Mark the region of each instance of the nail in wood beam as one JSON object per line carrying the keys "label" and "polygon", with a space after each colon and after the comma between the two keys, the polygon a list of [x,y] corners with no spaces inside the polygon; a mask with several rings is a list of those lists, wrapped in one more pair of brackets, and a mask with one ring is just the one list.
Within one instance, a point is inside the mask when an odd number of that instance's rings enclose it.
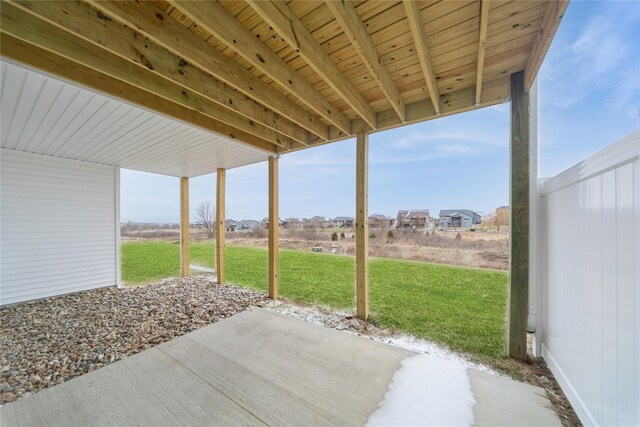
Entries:
{"label": "nail in wood beam", "polygon": [[279,285],[278,264],[279,230],[279,218],[278,175],[278,157],[269,157],[269,221],[268,225],[269,249],[269,298],[273,299],[277,299],[279,294],[278,285]]}
{"label": "nail in wood beam", "polygon": [[224,284],[224,261],[225,239],[225,189],[226,173],[225,169],[219,168],[217,172],[216,212],[216,227],[215,231],[216,235],[216,278],[218,284]]}
{"label": "nail in wood beam", "polygon": [[368,135],[363,132],[357,134],[356,173],[356,295],[357,315],[358,319],[367,320],[369,313],[368,288]]}
{"label": "nail in wood beam", "polygon": [[525,75],[522,71],[511,75],[511,130],[510,153],[510,279],[508,333],[507,339],[509,356],[515,359],[523,361],[527,358],[528,285],[529,273],[529,201],[530,158],[529,129],[529,94],[525,92]]}
{"label": "nail in wood beam", "polygon": [[181,177],[180,180],[180,245],[181,269],[181,273],[182,277],[187,277],[190,273],[189,242],[189,233],[190,229],[189,214],[189,178],[185,177]]}

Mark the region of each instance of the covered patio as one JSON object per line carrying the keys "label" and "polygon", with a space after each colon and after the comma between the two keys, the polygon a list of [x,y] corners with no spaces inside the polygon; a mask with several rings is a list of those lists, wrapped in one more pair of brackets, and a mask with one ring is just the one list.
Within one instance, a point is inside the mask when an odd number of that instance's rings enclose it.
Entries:
{"label": "covered patio", "polygon": [[[537,173],[537,74],[569,2],[562,0],[538,1],[252,1],[110,1],[51,2],[2,1],[0,31],[2,66],[2,305],[120,284],[119,167],[180,177],[182,276],[189,276],[189,178],[216,172],[216,282],[225,284],[225,171],[264,160],[269,163],[269,298],[278,299],[278,166],[281,155],[351,138],[356,138],[356,279],[354,288],[357,318],[368,320],[368,137],[372,133],[507,102],[511,104],[510,169],[510,275],[507,344],[508,356],[521,361],[527,360],[527,330],[535,333],[534,354],[544,354],[583,421],[594,424],[593,407],[610,408],[597,420],[638,419],[638,378],[625,377],[622,369],[614,374],[627,391],[617,394],[590,395],[609,375],[595,376],[582,383],[586,371],[564,371],[585,353],[569,351],[587,342],[568,332],[564,325],[581,325],[584,318],[596,319],[594,329],[625,323],[620,336],[635,337],[640,317],[616,316],[615,311],[577,311],[565,322],[563,306],[575,298],[553,292],[576,278],[570,271],[588,272],[606,286],[608,264],[594,273],[583,263],[567,268],[542,249],[558,239],[550,235],[552,200],[571,200],[576,217],[584,213],[578,200],[554,195],[623,166],[618,180],[606,181],[614,195],[620,183],[638,186],[638,135],[632,135],[590,166],[579,165],[558,183],[539,189]],[[203,417],[266,424],[299,423],[304,414],[318,414],[319,424],[363,423],[375,408],[406,352],[349,339],[350,358],[340,354],[339,337],[254,311],[226,321],[3,408],[2,417],[10,420],[31,405],[63,411],[80,423],[87,422],[93,384],[107,386],[101,378],[130,372],[145,390],[164,379],[134,371],[146,357],[161,369],[188,377],[212,400],[186,402],[179,412],[154,412],[143,394],[138,401],[140,414]],[[268,388],[244,386],[242,404],[232,403],[225,391],[212,385],[229,373],[220,369],[214,337],[230,347],[261,343],[265,346],[234,352],[272,351],[274,365],[259,361]],[[640,270],[632,255],[640,252],[639,225],[611,245],[624,245],[630,255],[620,259],[620,295],[614,297],[640,309]],[[271,406],[290,369],[277,364],[278,346],[289,340],[294,357],[289,361],[317,374],[289,388],[288,413]],[[602,199],[589,223],[607,224],[607,208],[617,209],[639,224],[637,188],[617,199]],[[379,370],[365,371],[351,383],[330,372],[367,354],[381,354]],[[307,394],[318,382],[326,392],[345,388],[354,405],[343,407],[344,399],[315,401]],[[85,402],[78,407],[50,406],[65,393],[74,393]],[[619,349],[621,363],[638,372],[636,350]],[[252,363],[233,365],[235,381],[250,381]],[[190,352],[207,348],[201,363],[211,363],[199,376]],[[105,401],[102,423],[114,422],[114,401]],[[320,371],[313,371],[310,361],[323,352],[331,353]],[[50,223],[43,224],[33,207],[50,213]],[[273,333],[285,324],[300,333]],[[27,252],[41,261],[36,267],[24,256]],[[258,415],[247,408],[263,404]]]}
{"label": "covered patio", "polygon": [[[533,163],[536,144],[528,111],[536,109],[528,94],[568,3],[564,1],[405,2],[272,2],[268,1],[190,2],[56,2],[4,1],[2,11],[2,57],[16,62],[5,66],[3,105],[17,113],[7,117],[2,143],[4,149],[179,176],[181,195],[181,274],[189,276],[189,177],[217,172],[216,207],[216,271],[219,284],[225,282],[225,170],[269,159],[269,297],[278,299],[278,157],[288,152],[357,137],[356,230],[356,287],[357,317],[367,320],[369,313],[367,268],[368,248],[368,134],[512,100],[511,185],[512,262],[508,346],[511,357],[525,360],[528,299],[529,202],[536,178]],[[73,110],[79,112],[58,130],[44,104],[62,119]],[[64,79],[63,88],[49,78],[22,69],[25,65]],[[9,302],[45,296],[11,289],[17,294]],[[119,107],[123,101],[137,106]],[[37,140],[53,133],[58,137]]]}

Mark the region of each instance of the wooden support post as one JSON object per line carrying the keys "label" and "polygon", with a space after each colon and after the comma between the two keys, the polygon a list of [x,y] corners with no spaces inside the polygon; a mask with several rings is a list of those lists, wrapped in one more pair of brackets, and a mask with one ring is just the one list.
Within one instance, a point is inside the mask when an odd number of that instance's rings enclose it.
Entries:
{"label": "wooden support post", "polygon": [[225,169],[219,168],[217,172],[216,212],[216,227],[215,231],[216,237],[216,276],[218,284],[224,284],[224,261],[225,239],[225,233],[226,229],[225,224],[225,189],[226,173]]}
{"label": "wooden support post", "polygon": [[529,197],[530,163],[529,94],[525,93],[524,78],[524,72],[519,72],[511,75],[511,130],[510,153],[510,287],[509,300],[508,351],[510,357],[524,361],[527,357],[528,290],[529,270]]}
{"label": "wooden support post", "polygon": [[189,221],[189,178],[185,177],[180,177],[180,245],[181,269],[181,273],[182,277],[186,277],[190,275],[189,243],[190,222]]}
{"label": "wooden support post", "polygon": [[368,286],[368,135],[363,132],[357,134],[356,173],[356,295],[357,315],[358,319],[367,320],[369,313]]}
{"label": "wooden support post", "polygon": [[269,158],[269,220],[268,218],[269,234],[269,298],[274,299],[278,299],[278,283],[279,285],[278,266],[279,228],[279,220],[278,175],[278,157],[273,156]]}

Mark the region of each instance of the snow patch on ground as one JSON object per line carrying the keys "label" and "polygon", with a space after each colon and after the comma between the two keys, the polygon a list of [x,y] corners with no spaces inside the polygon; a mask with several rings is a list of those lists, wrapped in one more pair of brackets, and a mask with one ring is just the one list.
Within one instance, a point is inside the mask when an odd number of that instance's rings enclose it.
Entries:
{"label": "snow patch on ground", "polygon": [[472,393],[466,367],[458,362],[426,354],[418,355],[404,359],[401,367],[395,374],[383,401],[378,408],[370,417],[366,425],[367,427],[418,426],[471,426],[474,422],[473,407],[476,403]]}
{"label": "snow patch on ground", "polygon": [[379,339],[379,341],[419,353],[423,353],[449,360],[454,361],[466,368],[473,368],[494,374],[498,374],[496,372],[487,366],[471,362],[462,356],[451,351],[430,341],[418,338],[405,334],[396,334],[392,337]]}

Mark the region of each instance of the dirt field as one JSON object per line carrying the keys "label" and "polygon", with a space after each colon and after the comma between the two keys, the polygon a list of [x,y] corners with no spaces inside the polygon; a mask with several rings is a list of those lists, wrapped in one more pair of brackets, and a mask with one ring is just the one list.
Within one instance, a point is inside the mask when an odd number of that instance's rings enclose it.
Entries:
{"label": "dirt field", "polygon": [[[508,253],[504,253],[484,250],[445,248],[420,246],[404,244],[370,243],[369,252],[371,256],[376,257],[422,261],[454,265],[507,270],[508,266]],[[280,247],[286,249],[310,250],[315,247],[321,247],[324,252],[332,252],[342,254],[355,255],[355,241],[341,241],[335,242],[280,239]],[[263,239],[228,239],[226,244],[267,248],[267,241]]]}
{"label": "dirt field", "polygon": [[[481,229],[475,231],[463,230],[455,230],[428,232],[416,230],[394,230],[390,236],[386,230],[369,229],[369,255],[373,257],[401,259],[431,262],[444,264],[505,270],[509,267],[509,230]],[[351,229],[329,229],[325,230],[280,230],[280,247],[284,249],[293,249],[310,251],[314,248],[322,248],[322,252],[355,255],[355,231]],[[263,229],[227,232],[227,244],[234,245],[267,248],[267,230]],[[177,229],[157,228],[137,230],[123,230],[123,240],[144,239],[178,240],[181,232]],[[206,240],[207,236],[203,229],[191,228],[191,240]],[[335,232],[338,237],[338,241],[331,241],[331,235]]]}
{"label": "dirt field", "polygon": [[[508,230],[476,230],[444,231],[427,232],[415,230],[394,230],[390,236],[386,230],[370,229],[369,248],[370,256],[377,257],[432,262],[453,265],[504,270],[508,269]],[[326,230],[280,230],[280,247],[284,249],[293,249],[310,251],[314,248],[321,248],[323,252],[355,255],[354,229],[328,229]],[[227,232],[227,244],[234,245],[267,248],[267,231],[263,229]],[[149,229],[123,232],[123,240],[153,238],[158,239],[175,240],[179,239],[179,229]],[[203,230],[192,228],[191,240],[204,240],[208,237]],[[331,236],[335,231],[338,241],[332,241]]]}

